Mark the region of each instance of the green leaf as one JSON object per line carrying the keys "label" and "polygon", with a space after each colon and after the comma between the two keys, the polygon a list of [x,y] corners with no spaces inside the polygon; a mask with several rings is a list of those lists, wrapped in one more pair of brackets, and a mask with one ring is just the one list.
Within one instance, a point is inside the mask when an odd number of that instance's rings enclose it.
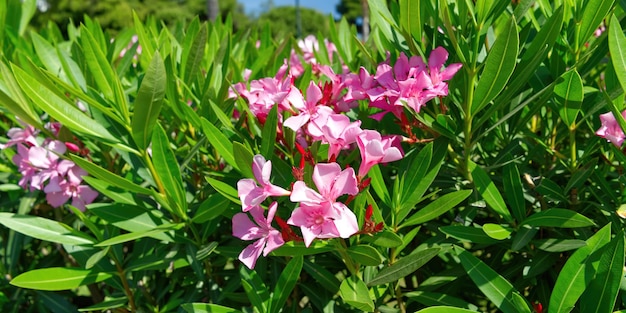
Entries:
{"label": "green leaf", "polygon": [[511,250],[517,251],[526,246],[532,239],[539,230],[537,227],[532,227],[528,225],[521,225],[518,229],[512,241]]}
{"label": "green leaf", "polygon": [[383,257],[378,251],[378,250],[371,246],[367,245],[356,245],[348,248],[347,252],[350,257],[356,262],[363,265],[368,266],[377,266],[383,262]]}
{"label": "green leaf", "polygon": [[414,38],[419,41],[423,35],[421,30],[422,26],[421,16],[421,12],[420,8],[422,4],[420,0],[399,0],[400,8],[400,26],[410,34]]}
{"label": "green leaf", "polygon": [[413,291],[411,292],[407,292],[404,294],[409,300],[418,302],[426,306],[449,305],[458,308],[470,308],[474,306],[465,301],[460,299],[443,293],[439,293],[422,291]]}
{"label": "green leaf", "polygon": [[466,199],[472,192],[471,190],[461,190],[449,193],[438,198],[414,214],[400,225],[399,228],[410,226],[427,222],[436,218],[455,207]]}
{"label": "green leaf", "polygon": [[303,242],[298,242],[290,241],[275,250],[271,252],[271,255],[276,256],[291,256],[308,255],[312,255],[331,251],[335,250],[333,246],[328,245],[327,241],[315,241],[308,247],[305,246]]}
{"label": "green leaf", "polygon": [[466,241],[474,243],[483,244],[491,244],[498,243],[498,241],[486,235],[482,228],[479,228],[471,226],[465,226],[456,225],[452,226],[445,226],[438,228],[445,234],[462,241]]}
{"label": "green leaf", "polygon": [[280,275],[271,299],[269,312],[275,312],[277,313],[281,311],[294,288],[300,276],[303,265],[303,256],[296,256],[289,261]]}
{"label": "green leaf", "polygon": [[564,194],[564,192],[560,186],[551,180],[547,178],[542,178],[540,184],[536,186],[535,190],[541,194],[549,198],[554,201],[568,202],[568,200]]}
{"label": "green leaf", "polygon": [[84,312],[103,311],[109,309],[118,308],[124,306],[128,303],[128,299],[126,297],[118,298],[113,298],[105,297],[105,300],[101,302],[88,307],[79,309],[78,311],[80,312]]}
{"label": "green leaf", "polygon": [[92,78],[98,89],[104,96],[104,98],[108,100],[115,105],[118,113],[125,121],[129,121],[129,114],[127,106],[127,101],[119,79],[94,36],[87,27],[83,26],[80,29],[80,35],[82,50],[84,54],[85,61]]}
{"label": "green leaf", "polygon": [[201,203],[194,216],[192,219],[192,222],[197,223],[204,223],[214,219],[218,217],[228,209],[231,207],[231,201],[217,192],[208,196],[206,200]]}
{"label": "green leaf", "polygon": [[241,313],[243,312],[235,309],[222,306],[216,304],[198,303],[186,303],[181,306],[186,312],[191,313]]}
{"label": "green leaf", "polygon": [[340,295],[344,302],[361,311],[366,312],[370,312],[374,311],[374,304],[371,298],[370,299],[369,291],[366,285],[359,277],[355,276],[351,276],[342,282],[340,288]]}
{"label": "green leaf", "polygon": [[511,231],[505,228],[500,225],[491,223],[487,223],[483,225],[483,231],[490,237],[497,240],[504,240],[510,237]]}
{"label": "green leaf", "polygon": [[391,199],[386,185],[380,169],[379,165],[374,165],[376,166],[371,167],[367,175],[371,178],[371,185],[374,190],[380,199],[381,198],[383,203],[391,207]]}
{"label": "green leaf", "polygon": [[418,313],[471,313],[469,312],[475,313],[476,311],[465,309],[448,306],[434,306],[436,307],[431,307],[415,312]]}
{"label": "green leaf", "polygon": [[90,136],[108,143],[116,143],[120,141],[111,135],[109,131],[100,124],[87,116],[77,108],[75,104],[69,102],[69,98],[62,98],[55,92],[51,90],[21,69],[14,66],[13,69],[17,81],[24,93],[30,97],[36,105],[66,127],[79,133]]}
{"label": "green leaf", "polygon": [[487,203],[495,212],[503,217],[507,222],[512,223],[513,219],[506,205],[502,196],[497,188],[490,178],[486,171],[481,168],[481,167],[470,161],[470,165],[469,167],[474,183],[476,189]]}
{"label": "green leaf", "polygon": [[[86,207],[90,212],[118,228],[131,232],[139,232],[148,231],[170,222],[165,219],[162,212],[158,210],[147,210],[141,207],[119,203],[101,203],[97,204],[91,204]],[[160,233],[150,234],[151,237],[168,242],[173,242],[172,237],[167,234]]]}
{"label": "green leaf", "polygon": [[70,155],[70,157],[78,166],[86,171],[91,175],[99,179],[108,183],[113,186],[118,187],[124,190],[130,191],[136,193],[147,195],[151,194],[151,191],[117,175],[91,162],[79,157],[74,155]]}
{"label": "green leaf", "polygon": [[185,217],[186,213],[187,203],[180,170],[176,157],[170,148],[168,138],[161,125],[157,123],[152,138],[152,158],[155,170],[158,177],[154,179],[160,180],[164,188],[167,192],[165,195],[171,207],[176,209],[175,213],[180,217]]}
{"label": "green leaf", "polygon": [[367,284],[368,286],[372,286],[384,284],[396,281],[410,274],[425,264],[439,253],[440,248],[430,248],[414,252],[398,260],[390,266],[384,268],[372,279]]}
{"label": "green leaf", "polygon": [[271,159],[274,151],[274,146],[276,143],[276,138],[278,123],[278,105],[274,105],[268,114],[262,131],[261,154],[267,158],[265,159]]}
{"label": "green leaf", "polygon": [[241,202],[238,196],[238,191],[233,187],[229,184],[226,183],[207,176],[205,178],[210,185],[217,191],[222,195],[231,201],[237,204],[241,204]]}
{"label": "green leaf", "polygon": [[575,20],[576,26],[577,36],[575,36],[576,42],[575,42],[577,50],[582,49],[585,43],[587,43],[596,29],[598,28],[613,6],[614,0],[590,0],[584,2],[583,14],[579,21]]}
{"label": "green leaf", "polygon": [[538,249],[550,252],[562,252],[577,249],[585,246],[588,244],[584,240],[574,239],[563,239],[552,238],[548,239],[543,239],[534,241],[534,243],[537,248]]}
{"label": "green leaf", "polygon": [[503,90],[507,83],[515,67],[517,58],[519,42],[516,19],[512,17],[506,28],[507,29],[502,31],[489,52],[485,62],[485,65],[474,93],[474,98],[471,108],[471,112],[475,113],[481,110]]}
{"label": "green leaf", "polygon": [[564,123],[571,129],[576,126],[576,119],[580,111],[584,95],[583,88],[583,83],[581,78],[576,69],[571,69],[560,76],[557,80],[554,89],[555,102],[559,105],[559,113]]}
{"label": "green leaf", "polygon": [[191,47],[186,46],[183,50],[183,55],[181,63],[185,65],[182,70],[183,74],[183,80],[186,85],[190,86],[200,70],[206,48],[208,36],[208,28],[206,23],[203,23],[200,27],[198,32],[195,36]]}
{"label": "green leaf", "polygon": [[177,224],[167,224],[159,225],[157,228],[145,231],[141,231],[122,234],[106,240],[96,244],[95,246],[101,247],[105,247],[127,242],[131,241],[145,237],[151,236],[162,233],[166,231],[172,230],[176,230],[181,228],[185,225],[182,222]]}
{"label": "green leaf", "polygon": [[241,282],[243,286],[249,301],[250,301],[254,308],[260,312],[267,312],[267,308],[269,304],[270,299],[270,295],[267,287],[264,283],[259,275],[253,270],[249,269],[245,266],[241,266],[239,271],[241,278]]}
{"label": "green leaf", "polygon": [[248,147],[239,142],[234,142],[232,146],[233,148],[233,154],[237,155],[236,162],[239,170],[241,174],[245,177],[250,178],[254,178],[252,170],[252,165],[254,156],[252,152]]}
{"label": "green leaf", "polygon": [[513,163],[509,163],[503,167],[503,178],[504,194],[506,197],[511,208],[513,215],[517,221],[522,221],[526,216],[526,211],[524,195],[524,190],[521,181],[521,177],[517,165]]}
{"label": "green leaf", "polygon": [[238,169],[237,163],[233,154],[233,145],[229,138],[224,135],[221,131],[205,118],[201,116],[201,121],[202,127],[206,137],[219,154],[223,157],[226,162],[234,168]]}
{"label": "green leaf", "polygon": [[497,306],[504,313],[512,312],[516,313],[521,312],[532,312],[525,302],[519,302],[512,300],[515,295],[520,296],[518,291],[514,288],[512,284],[483,262],[462,248],[454,246],[462,266],[470,277],[487,298]]}
{"label": "green leaf", "polygon": [[18,287],[31,289],[52,291],[73,289],[85,285],[100,282],[113,277],[113,273],[100,272],[75,268],[52,267],[54,268],[36,269],[23,273],[11,280],[10,284]]}
{"label": "green leaf", "polygon": [[580,302],[580,311],[594,313],[609,313],[613,312],[623,275],[625,258],[624,249],[624,232],[620,231],[604,249],[599,262],[596,276],[591,282],[581,297]]}
{"label": "green leaf", "polygon": [[595,275],[600,261],[596,252],[609,243],[611,232],[611,224],[608,224],[598,231],[590,238],[586,241],[587,245],[580,248],[571,255],[560,271],[550,297],[548,308],[548,313],[554,313],[569,312],[583,293]]}
{"label": "green leaf", "polygon": [[334,294],[338,291],[340,287],[340,283],[336,276],[322,265],[317,264],[312,262],[308,260],[305,260],[303,269],[323,287],[330,292]]}
{"label": "green leaf", "polygon": [[400,236],[393,232],[389,230],[384,230],[377,233],[372,236],[363,236],[362,239],[365,242],[369,242],[373,244],[381,247],[392,248],[401,246],[403,244],[403,240]]}
{"label": "green leaf", "polygon": [[157,50],[141,82],[134,104],[134,111],[132,119],[132,132],[133,138],[138,147],[143,150],[149,146],[152,135],[153,128],[155,127],[161,108],[165,94],[166,84],[166,75],[165,66],[161,57]]}
{"label": "green leaf", "polygon": [[626,38],[620,25],[619,21],[615,15],[613,14],[610,21],[608,32],[608,42],[611,60],[615,73],[622,88],[622,90],[626,90]]}
{"label": "green leaf", "polygon": [[22,234],[38,239],[57,243],[73,245],[83,245],[92,246],[95,240],[84,234],[62,223],[40,217],[27,215],[20,215],[12,213],[0,212],[0,223],[6,227]]}
{"label": "green leaf", "polygon": [[583,215],[573,211],[564,209],[549,209],[534,214],[525,219],[522,224],[525,224],[538,227],[552,227],[571,228],[592,226],[596,225],[593,221]]}

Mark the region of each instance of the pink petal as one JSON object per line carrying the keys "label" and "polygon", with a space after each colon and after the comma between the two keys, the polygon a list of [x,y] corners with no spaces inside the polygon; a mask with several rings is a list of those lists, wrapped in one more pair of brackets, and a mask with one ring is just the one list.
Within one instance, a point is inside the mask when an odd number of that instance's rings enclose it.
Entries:
{"label": "pink petal", "polygon": [[[312,178],[319,192],[323,197],[327,199],[330,194],[333,187],[334,180],[339,176],[341,172],[341,168],[339,164],[335,163],[318,163],[314,168]],[[334,201],[336,198],[331,200]]]}
{"label": "pink petal", "polygon": [[249,240],[258,239],[264,236],[260,233],[260,228],[250,220],[247,214],[243,213],[238,213],[233,216],[232,221],[232,235],[243,240]]}
{"label": "pink petal", "polygon": [[442,47],[438,47],[432,51],[429,57],[428,66],[431,71],[436,70],[437,72],[441,68],[448,58],[448,52]]}
{"label": "pink petal", "polygon": [[315,203],[317,204],[322,202],[325,200],[324,197],[314,190],[306,186],[306,184],[302,181],[298,181],[294,183],[290,197],[290,201],[295,202],[300,202]]}
{"label": "pink petal", "polygon": [[263,238],[258,240],[252,244],[248,245],[239,255],[238,259],[250,269],[254,268],[257,260],[261,254],[265,243],[265,239]]}
{"label": "pink petal", "polygon": [[266,256],[271,252],[284,244],[284,241],[281,234],[278,230],[272,228],[266,238],[266,246],[264,250],[263,251],[263,255]]}

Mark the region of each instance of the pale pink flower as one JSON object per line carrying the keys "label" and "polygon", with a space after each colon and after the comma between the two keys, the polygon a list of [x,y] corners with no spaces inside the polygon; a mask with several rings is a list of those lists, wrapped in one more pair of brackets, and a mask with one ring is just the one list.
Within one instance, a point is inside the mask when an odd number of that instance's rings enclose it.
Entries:
{"label": "pale pink flower", "polygon": [[372,130],[365,130],[355,139],[359,148],[362,162],[361,162],[358,173],[359,177],[364,177],[368,172],[372,166],[381,163],[386,163],[398,160],[403,157],[403,153],[398,136],[394,136],[382,137],[379,132]]}
{"label": "pale pink flower", "polygon": [[[596,135],[597,135],[611,142],[618,148],[620,148],[626,136],[617,122],[612,112],[608,112],[600,115],[601,124],[602,124],[601,128],[596,131]],[[622,112],[622,116],[626,119],[626,110]]]}
{"label": "pale pink flower", "polygon": [[24,125],[24,128],[12,128],[7,131],[7,136],[11,139],[4,145],[0,144],[0,149],[4,149],[19,144],[25,144],[28,146],[35,146],[39,145],[36,140],[35,136],[40,132],[32,126],[21,123]]}
{"label": "pale pink flower", "polygon": [[328,153],[328,158],[331,160],[338,155],[340,151],[355,142],[357,135],[362,131],[360,127],[361,121],[351,122],[347,115],[333,113],[332,109],[325,107],[318,108],[317,114],[309,123],[307,129],[308,134],[312,136],[316,140],[320,140],[324,143],[329,144]]}
{"label": "pale pink flower", "polygon": [[58,207],[66,203],[70,199],[72,199],[71,205],[82,211],[85,211],[85,205],[93,202],[97,198],[98,193],[86,185],[80,185],[83,179],[82,177],[87,175],[87,172],[77,166],[72,166],[67,172],[64,180],[59,176],[52,177],[44,189],[48,203],[54,207]]}
{"label": "pale pink flower", "polygon": [[306,100],[305,100],[300,92],[295,87],[289,102],[298,110],[298,114],[290,117],[283,122],[283,125],[290,128],[295,131],[299,130],[304,125],[309,121],[312,115],[316,114],[319,102],[322,98],[322,92],[315,82],[311,81],[307,89]]}
{"label": "pale pink flower", "polygon": [[[271,161],[266,161],[262,155],[255,155],[253,159],[252,169],[256,181],[252,179],[241,179],[237,184],[238,194],[242,204],[242,210],[245,212],[260,204],[269,196],[286,196],[290,194],[289,191],[270,183],[270,179],[272,166]],[[257,182],[261,185],[259,187],[256,182]]]}
{"label": "pale pink flower", "polygon": [[233,216],[232,221],[232,226],[233,236],[245,240],[257,240],[253,243],[247,246],[239,255],[239,260],[249,268],[253,269],[261,253],[265,256],[285,243],[280,232],[271,225],[273,219],[277,208],[277,202],[274,202],[269,206],[267,218],[264,215],[264,210],[259,206],[254,206],[248,211],[254,220],[254,224],[250,219],[246,213],[238,213]]}
{"label": "pale pink flower", "polygon": [[287,223],[301,228],[306,247],[310,245],[314,238],[333,238],[338,237],[347,238],[358,231],[358,227],[355,214],[344,204],[335,200],[342,195],[356,195],[359,190],[354,170],[350,168],[344,170],[336,163],[316,164],[312,177],[318,191],[311,189],[301,180],[295,183],[289,200],[301,203],[293,212]]}

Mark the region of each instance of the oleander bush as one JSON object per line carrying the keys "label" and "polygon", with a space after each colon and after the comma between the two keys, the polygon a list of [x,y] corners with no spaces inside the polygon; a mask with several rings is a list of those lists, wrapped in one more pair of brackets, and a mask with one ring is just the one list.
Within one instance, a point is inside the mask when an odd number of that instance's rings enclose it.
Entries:
{"label": "oleander bush", "polygon": [[626,189],[624,136],[626,75],[625,1],[467,1],[369,0],[372,33],[365,42],[347,22],[329,19],[329,36],[273,37],[270,28],[251,28],[233,32],[231,17],[213,24],[198,21],[168,25],[134,16],[134,27],[111,34],[88,16],[81,25],[50,25],[38,30],[29,27],[36,1],[1,0],[0,5],[0,126],[5,134],[0,140],[0,241],[1,267],[0,302],[3,312],[469,312],[612,312],[626,310],[624,231]]}

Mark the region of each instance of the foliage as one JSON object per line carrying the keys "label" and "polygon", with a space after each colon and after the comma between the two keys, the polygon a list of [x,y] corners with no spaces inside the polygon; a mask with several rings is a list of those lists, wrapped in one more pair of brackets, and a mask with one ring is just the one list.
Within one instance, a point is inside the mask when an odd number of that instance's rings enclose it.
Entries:
{"label": "foliage", "polygon": [[[167,28],[135,13],[132,24],[114,36],[88,16],[79,27],[48,24],[38,32],[27,29],[35,10],[35,1],[0,0],[0,128],[7,134],[0,155],[0,246],[1,264],[0,304],[3,312],[42,312],[111,310],[117,312],[293,312],[298,311],[377,312],[612,312],[626,309],[624,287],[624,134],[625,46],[622,1],[396,1],[370,0],[372,32],[367,42],[361,42],[346,20],[328,24],[328,38],[298,42],[290,37],[273,38],[270,28],[233,31],[231,18],[207,24],[196,19]],[[315,138],[315,129],[293,130],[310,108],[307,124],[322,116],[317,107],[331,103],[333,117],[352,127],[378,132],[383,149],[361,150],[369,132],[346,145],[331,139],[329,126],[322,141]],[[308,207],[331,202],[335,211],[324,223],[349,227],[314,233],[315,218],[301,218]],[[376,152],[386,162],[369,168],[369,159]],[[80,192],[86,185],[100,194],[93,200]],[[71,193],[63,201],[82,200],[71,205],[54,198],[64,190]],[[391,112],[377,121],[369,117],[383,109]],[[258,252],[253,264],[243,251]]]}
{"label": "foliage", "polygon": [[[296,8],[292,6],[278,6],[271,8],[267,11],[261,14],[257,19],[257,23],[261,25],[269,25],[274,38],[283,38],[289,35],[296,35]],[[303,7],[300,7],[300,13],[302,29],[302,34],[305,35],[312,34],[316,35],[320,33],[327,37],[329,26],[328,27],[329,21],[324,15],[315,10]]]}

